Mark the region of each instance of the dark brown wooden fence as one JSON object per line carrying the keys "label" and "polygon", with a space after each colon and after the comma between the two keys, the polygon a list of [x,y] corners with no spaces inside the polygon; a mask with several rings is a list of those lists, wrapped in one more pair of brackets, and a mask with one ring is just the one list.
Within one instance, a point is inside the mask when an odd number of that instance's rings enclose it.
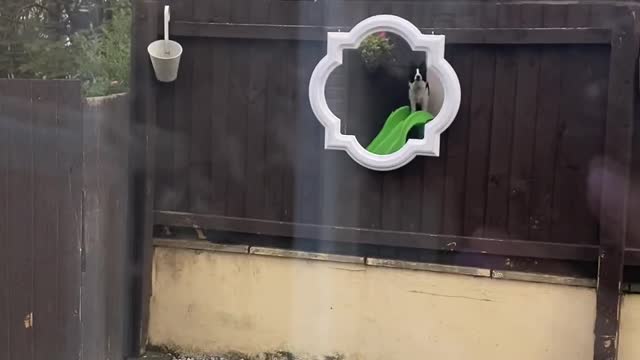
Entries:
{"label": "dark brown wooden fence", "polygon": [[0,237],[2,241],[0,281],[0,325],[0,357],[7,359],[78,359],[80,351],[80,308],[82,213],[82,101],[79,82],[53,81],[14,81],[0,80],[0,122],[1,126],[0,155]]}
{"label": "dark brown wooden fence", "polygon": [[129,103],[127,96],[83,101],[79,81],[57,81],[0,80],[0,359],[50,360],[95,359],[122,359],[129,345],[128,307],[125,289],[128,285],[128,253],[126,249],[128,193]]}
{"label": "dark brown wooden fence", "polygon": [[[383,1],[296,2],[259,0],[238,2],[193,0],[174,3],[172,32],[186,48],[177,82],[170,84],[156,84],[157,123],[155,204],[157,223],[173,225],[197,225],[217,229],[406,246],[584,260],[596,260],[599,241],[599,190],[588,188],[590,175],[597,177],[597,162],[605,155],[606,127],[608,112],[612,29],[624,16],[624,11],[613,6],[533,4],[502,5]],[[323,130],[310,111],[307,95],[309,75],[323,54],[325,26],[347,28],[366,16],[388,12],[408,18],[421,28],[432,28],[451,37],[445,54],[459,75],[464,95],[459,116],[444,136],[440,158],[419,157],[403,169],[379,174],[359,167],[343,152],[323,150]],[[376,92],[373,80],[359,85],[351,75],[344,95],[346,131],[369,139],[383,120],[380,102],[368,101]],[[197,219],[170,212],[198,214]],[[347,55],[344,67],[354,70]]]}
{"label": "dark brown wooden fence", "polygon": [[[639,264],[640,237],[633,237],[631,210],[639,208],[640,200],[630,198],[629,174],[640,171],[640,148],[633,139],[637,79],[638,26],[634,2],[610,3],[443,1],[394,1],[179,0],[138,2],[134,45],[138,121],[148,126],[145,142],[146,178],[140,188],[154,193],[144,202],[142,238],[150,242],[150,224],[196,227],[232,232],[422,249],[599,262],[598,319],[596,326],[596,358],[609,358],[616,350],[603,346],[617,335],[617,315],[623,264]],[[385,12],[407,18],[424,31],[447,34],[446,57],[460,76],[463,100],[458,117],[444,135],[440,158],[419,157],[400,170],[385,173],[369,171],[357,165],[343,152],[323,150],[323,130],[311,112],[306,92],[311,71],[324,53],[326,31],[347,30],[365,17]],[[147,43],[158,38],[161,22],[161,5],[172,4],[172,34],[185,49],[177,82],[165,85],[154,81],[145,50]],[[380,124],[370,124],[368,115],[381,113],[362,92],[376,86],[351,82],[336,106],[347,115],[346,129],[364,137]],[[350,80],[354,71],[346,61]]]}

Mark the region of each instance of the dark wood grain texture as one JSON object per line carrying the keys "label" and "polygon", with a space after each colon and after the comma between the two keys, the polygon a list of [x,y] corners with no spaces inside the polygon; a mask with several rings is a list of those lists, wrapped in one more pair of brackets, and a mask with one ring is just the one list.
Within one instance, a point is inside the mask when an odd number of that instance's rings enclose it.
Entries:
{"label": "dark wood grain texture", "polygon": [[[188,187],[189,199],[189,209],[193,212],[206,212],[210,207],[210,189],[212,168],[209,160],[210,150],[211,119],[209,112],[195,110],[191,116],[191,126],[189,140],[189,168],[188,173],[189,183]],[[212,91],[212,83],[208,81],[198,81],[198,79],[211,79],[213,70],[212,65],[212,55],[207,43],[201,39],[197,39],[193,46],[194,58],[198,60],[193,62],[192,73],[193,84],[192,88],[193,94],[190,109],[197,109],[207,106]],[[188,122],[189,113],[175,117],[181,121]]]}
{"label": "dark wood grain texture", "polygon": [[[519,47],[497,49],[496,54],[493,102],[493,112],[491,122],[490,142],[488,166],[488,176],[486,194],[486,211],[484,224],[485,236],[508,238],[507,228],[510,185],[509,177],[513,144],[513,121],[515,113],[515,105],[518,95],[516,91],[517,87],[517,65],[516,58]],[[499,27],[514,27],[519,25],[520,7],[512,5],[498,6],[497,23]]]}
{"label": "dark wood grain texture", "polygon": [[465,190],[469,135],[471,91],[473,66],[473,50],[467,47],[454,47],[446,53],[451,55],[451,62],[457,73],[461,84],[461,89],[468,89],[462,92],[460,108],[456,119],[449,129],[447,140],[447,158],[446,162],[443,213],[443,232],[447,234],[461,235],[463,233],[465,206]]}
{"label": "dark wood grain texture", "polygon": [[217,46],[212,47],[212,66],[213,64],[212,92],[209,99],[211,106],[210,114],[211,128],[210,146],[211,176],[211,182],[209,185],[211,194],[210,207],[209,212],[216,214],[224,214],[226,209],[226,198],[227,184],[230,179],[226,169],[230,160],[227,154],[227,120],[232,114],[228,105],[229,94],[228,87],[230,83],[230,66],[229,47],[228,43],[222,43],[214,42]]}
{"label": "dark wood grain texture", "polygon": [[[538,88],[538,102],[535,135],[535,144],[533,158],[533,177],[531,185],[531,196],[529,222],[529,236],[532,240],[541,241],[548,240],[550,235],[553,192],[555,178],[553,173],[556,163],[558,147],[558,126],[561,109],[561,100],[567,78],[564,74],[564,70],[567,65],[563,58],[568,51],[564,48],[555,47],[547,50],[542,56],[539,73]],[[543,24],[547,26],[560,26],[566,23],[566,7],[546,8],[543,14]]]}
{"label": "dark wood grain texture", "polygon": [[249,65],[250,61],[245,51],[250,48],[248,40],[230,43],[229,53],[226,55],[230,57],[230,74],[228,91],[229,91],[226,128],[227,130],[223,145],[226,149],[225,153],[228,158],[226,197],[226,214],[233,216],[242,216],[245,211],[246,171],[247,141],[246,133],[248,126],[248,102],[247,85],[250,79]]}
{"label": "dark wood grain texture", "polygon": [[28,360],[34,360],[34,330],[32,323],[35,299],[33,291],[34,271],[34,211],[33,207],[35,190],[34,183],[34,133],[32,107],[31,82],[24,80],[13,82],[7,89],[5,107],[5,113],[9,122],[8,164],[9,176],[8,183],[9,193],[7,198],[11,208],[8,218],[8,236],[7,253],[11,254],[9,261],[9,274],[8,289],[16,289],[10,298],[9,306],[11,310],[9,315],[10,347],[10,358],[18,358]]}
{"label": "dark wood grain texture", "polygon": [[[552,241],[570,236],[577,242],[597,244],[598,229],[594,222],[593,210],[590,206],[587,185],[591,163],[602,155],[606,103],[595,99],[594,93],[607,93],[608,62],[607,49],[599,46],[571,46],[567,51],[567,61],[572,64],[564,73],[566,77],[560,109],[558,128],[558,145],[552,203],[551,226],[551,237]],[[589,8],[574,6],[568,8],[567,22],[569,26],[586,26],[589,21]],[[570,224],[585,224],[576,228]]]}
{"label": "dark wood grain texture", "polygon": [[[299,135],[296,139],[302,150],[297,152],[298,175],[296,177],[296,210],[294,215],[298,217],[300,223],[310,223],[322,218],[322,199],[324,195],[323,181],[322,177],[317,175],[317,171],[320,166],[324,153],[323,149],[324,143],[324,133],[319,122],[309,120],[314,118],[307,96],[298,96],[297,118]],[[316,43],[308,42],[303,44],[298,48],[297,55],[302,64],[297,73],[297,90],[302,94],[306,94],[311,73],[317,62],[321,58],[323,49]]]}
{"label": "dark wood grain texture", "polygon": [[275,46],[267,68],[269,88],[267,92],[267,116],[268,122],[265,126],[265,136],[263,153],[265,170],[263,199],[264,217],[268,219],[277,219],[283,213],[285,197],[284,192],[291,189],[284,189],[283,172],[285,165],[286,142],[292,140],[284,137],[288,130],[280,131],[280,127],[285,127],[291,115],[287,113],[288,103],[286,98],[288,82],[288,61],[289,49],[286,42],[278,42]]}
{"label": "dark wood grain texture", "polygon": [[[509,211],[507,221],[507,231],[509,236],[522,239],[529,239],[529,214],[531,199],[533,172],[533,157],[535,142],[535,133],[538,108],[538,98],[542,96],[539,90],[540,65],[542,54],[540,49],[534,48],[520,48],[516,56],[517,65],[515,114],[513,122],[512,147],[509,186]],[[541,5],[523,5],[520,22],[525,26],[541,26],[543,21],[543,14]]]}
{"label": "dark wood grain texture", "polygon": [[[0,248],[9,250],[9,233],[8,228],[9,204],[8,199],[9,191],[8,187],[9,175],[9,135],[10,137],[9,119],[6,113],[7,108],[6,104],[8,100],[8,88],[9,84],[7,80],[0,80],[0,155],[0,187]],[[0,325],[0,355],[8,359],[10,354],[10,308],[9,308],[11,292],[9,290],[9,273],[10,259],[9,252],[5,250],[0,253],[0,286]]]}
{"label": "dark wood grain texture", "polygon": [[60,345],[60,353],[61,359],[76,360],[80,358],[80,348],[81,330],[80,323],[81,277],[82,215],[83,166],[82,162],[83,130],[81,83],[66,81],[58,83],[59,94],[58,99],[58,119],[59,133],[58,140],[59,152],[58,163],[62,186],[60,193],[59,213],[58,222],[60,243],[58,249],[60,256],[58,267],[61,280],[58,287],[59,311],[59,332],[63,334]]}
{"label": "dark wood grain texture", "polygon": [[151,216],[154,208],[155,179],[156,123],[157,125],[156,96],[157,92],[153,71],[149,65],[146,45],[157,38],[157,33],[152,29],[157,29],[161,10],[154,1],[134,2],[133,21],[132,56],[136,59],[132,65],[132,87],[133,99],[132,140],[130,148],[130,159],[132,159],[131,216],[135,221],[132,226],[130,240],[134,249],[131,257],[135,274],[131,277],[132,299],[132,314],[130,320],[130,328],[133,329],[131,350],[135,355],[144,353],[147,341],[149,312],[149,302],[151,291],[152,241],[153,220]]}
{"label": "dark wood grain texture", "polygon": [[[83,141],[85,145],[83,149],[83,167],[86,172],[83,181],[84,200],[82,206],[86,212],[83,216],[83,262],[84,266],[82,276],[83,289],[82,308],[105,309],[107,302],[107,294],[105,285],[107,269],[106,264],[107,260],[105,254],[106,250],[103,237],[104,224],[100,213],[105,196],[104,191],[106,184],[100,171],[103,154],[100,145],[102,126],[110,116],[98,106],[83,106],[83,116],[88,122],[83,128]],[[82,357],[99,357],[106,353],[107,327],[105,317],[93,311],[91,321],[82,321],[82,333],[84,338]]]}
{"label": "dark wood grain texture", "polygon": [[284,54],[287,58],[286,67],[281,75],[286,81],[284,89],[284,115],[279,126],[280,132],[279,136],[282,149],[282,163],[281,167],[282,187],[282,208],[277,217],[285,221],[292,221],[294,217],[295,205],[295,165],[296,153],[300,147],[299,138],[296,137],[299,121],[295,116],[296,112],[295,106],[299,96],[306,96],[305,92],[299,92],[296,86],[296,70],[300,65],[299,59],[296,55],[297,43],[287,41]]}
{"label": "dark wood grain texture", "polygon": [[493,110],[493,87],[495,67],[495,49],[475,48],[473,53],[474,65],[471,92],[470,119],[471,119],[469,131],[473,136],[469,137],[467,149],[467,161],[465,193],[464,235],[480,235],[484,233],[484,222],[486,202],[487,176],[488,163],[486,155],[489,150],[491,121]]}
{"label": "dark wood grain texture", "polygon": [[129,176],[130,166],[128,153],[130,118],[130,106],[129,97],[125,95],[86,99],[83,105],[84,139],[83,155],[84,165],[84,188],[85,200],[81,207],[85,212],[83,227],[84,231],[83,246],[84,263],[82,307],[96,310],[82,315],[83,351],[83,357],[117,358],[130,353],[131,330],[126,325],[130,315],[129,294],[129,260],[130,253],[127,241],[129,212]]}
{"label": "dark wood grain texture", "polygon": [[[192,147],[200,148],[198,139],[193,139],[192,134],[192,128],[197,129],[197,125],[194,124],[193,119],[198,117],[198,111],[193,106],[193,96],[186,97],[182,96],[175,96],[173,99],[173,125],[172,130],[173,146],[173,162],[172,181],[176,207],[185,210],[190,208],[190,197],[189,191],[190,179],[189,175],[195,176],[202,175],[203,171],[202,164],[192,164],[190,159]],[[179,69],[178,76],[173,86],[176,94],[187,93],[193,94],[194,60],[197,52],[191,51],[185,51],[181,58],[181,65]],[[184,44],[185,47],[194,48],[195,41],[191,39],[191,43]],[[194,191],[194,197],[199,196]],[[196,95],[200,98],[200,94]]]}
{"label": "dark wood grain texture", "polygon": [[57,359],[59,352],[58,346],[61,341],[58,325],[59,300],[57,290],[61,280],[58,271],[60,238],[58,224],[60,195],[62,183],[58,169],[58,148],[57,140],[60,135],[57,116],[57,83],[53,81],[44,81],[31,83],[33,133],[34,201],[34,243],[33,247],[34,267],[33,295],[34,299],[33,309],[34,323],[34,357],[38,359],[47,357]]}

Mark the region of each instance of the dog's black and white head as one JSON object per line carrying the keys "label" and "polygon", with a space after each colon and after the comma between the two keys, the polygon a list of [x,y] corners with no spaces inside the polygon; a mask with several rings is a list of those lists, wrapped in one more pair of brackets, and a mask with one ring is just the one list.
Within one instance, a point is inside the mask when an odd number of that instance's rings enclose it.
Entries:
{"label": "dog's black and white head", "polygon": [[412,87],[425,87],[429,92],[429,84],[426,75],[426,67],[425,63],[418,65],[412,64],[409,68],[409,86]]}

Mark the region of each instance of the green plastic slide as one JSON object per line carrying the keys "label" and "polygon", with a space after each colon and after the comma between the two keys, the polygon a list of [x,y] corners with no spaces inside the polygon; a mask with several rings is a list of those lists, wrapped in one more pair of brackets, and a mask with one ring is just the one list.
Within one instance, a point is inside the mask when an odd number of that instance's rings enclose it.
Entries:
{"label": "green plastic slide", "polygon": [[424,125],[435,117],[431,114],[422,110],[411,114],[409,106],[403,106],[390,114],[385,123],[382,129],[367,148],[367,150],[375,154],[382,155],[387,155],[396,152],[406,144],[408,135],[412,128],[419,125]]}

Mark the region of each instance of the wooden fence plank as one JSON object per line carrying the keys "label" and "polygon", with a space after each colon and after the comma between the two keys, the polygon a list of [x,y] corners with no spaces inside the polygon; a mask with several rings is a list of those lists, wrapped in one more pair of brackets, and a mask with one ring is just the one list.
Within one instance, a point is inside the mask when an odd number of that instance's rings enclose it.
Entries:
{"label": "wooden fence plank", "polygon": [[[537,111],[538,87],[541,53],[539,49],[521,48],[517,54],[517,92],[513,130],[513,148],[511,162],[509,185],[509,212],[507,222],[507,231],[511,237],[521,239],[529,239],[529,211],[531,195],[532,163],[535,140],[536,116]],[[542,6],[534,4],[532,5],[523,5],[521,12],[521,22],[523,26],[533,27],[541,25],[543,20]]]}
{"label": "wooden fence plank", "polygon": [[[400,183],[396,186],[401,186],[402,192],[400,196],[401,202],[401,214],[400,229],[404,231],[416,232],[420,230],[422,222],[422,196],[418,196],[419,192],[423,187],[423,170],[424,162],[415,159],[400,170],[402,177]],[[386,206],[386,204],[381,204],[378,206]]]}
{"label": "wooden fence plank", "polygon": [[464,234],[468,235],[473,234],[479,235],[483,234],[483,227],[485,214],[487,181],[486,176],[488,167],[486,156],[489,150],[490,123],[493,110],[492,100],[495,65],[495,54],[493,49],[485,49],[475,48],[473,56],[473,74],[471,92],[471,98],[470,123],[469,133],[474,135],[469,138],[468,145],[465,196]]}
{"label": "wooden fence plank", "polygon": [[191,4],[192,10],[192,16],[193,20],[197,21],[210,22],[216,22],[215,14],[214,9],[215,11],[215,0],[210,0],[208,1],[193,1],[192,6]]}
{"label": "wooden fence plank", "polygon": [[9,291],[9,268],[10,264],[9,245],[9,204],[8,200],[9,192],[8,184],[9,176],[9,152],[10,120],[6,113],[6,104],[8,100],[8,81],[3,79],[0,82],[0,248],[6,249],[0,252],[0,356],[10,360],[10,311],[9,307],[10,301],[11,291]]}
{"label": "wooden fence plank", "polygon": [[157,107],[157,90],[153,72],[147,60],[146,45],[157,38],[157,34],[152,31],[156,28],[162,12],[157,3],[150,1],[139,1],[134,3],[133,16],[132,46],[134,61],[132,69],[132,92],[134,96],[134,116],[132,120],[132,128],[135,132],[130,147],[131,158],[133,162],[131,177],[133,177],[131,192],[133,196],[130,208],[132,218],[137,219],[132,226],[130,242],[134,244],[131,259],[136,272],[132,277],[132,286],[135,290],[132,296],[132,313],[130,325],[133,329],[133,341],[132,348],[135,355],[143,353],[147,342],[149,318],[149,304],[151,292],[152,244],[153,220],[150,216],[154,207],[156,152]]}
{"label": "wooden fence plank", "polygon": [[210,213],[221,215],[225,213],[226,203],[227,182],[230,181],[229,174],[225,170],[229,161],[227,139],[227,126],[228,119],[233,114],[228,104],[229,96],[229,87],[231,75],[229,74],[231,61],[229,54],[230,47],[228,43],[223,41],[218,40],[213,42],[211,49],[213,59],[212,63],[213,71],[213,77],[211,80],[213,85],[210,100],[212,107],[210,115],[211,127],[211,140],[210,153],[212,177],[210,186],[211,198]]}
{"label": "wooden fence plank", "polygon": [[[264,200],[265,172],[265,155],[266,127],[272,125],[267,123],[267,93],[269,72],[259,67],[251,67],[248,88],[249,106],[248,104],[247,147],[246,179],[247,177],[245,201],[246,217],[261,218],[264,214],[265,204]],[[257,43],[250,50],[251,56],[257,63],[268,64],[274,55],[266,44]]]}
{"label": "wooden fence plank", "polygon": [[[447,156],[447,144],[449,134],[444,134],[441,138],[441,148],[439,157],[431,157],[427,158],[423,157],[413,160],[420,164],[423,171],[422,178],[422,217],[420,231],[428,233],[437,234],[442,232],[444,199],[445,185],[445,175]],[[398,216],[402,216],[401,210]]]}
{"label": "wooden fence plank", "polygon": [[178,205],[174,182],[175,178],[173,175],[175,171],[174,156],[174,151],[178,137],[175,131],[174,108],[175,104],[172,100],[175,96],[175,83],[168,84],[164,83],[158,85],[157,90],[159,99],[166,99],[168,100],[158,102],[157,135],[156,155],[158,162],[155,166],[157,185],[155,189],[156,209],[176,209]]}
{"label": "wooden fence plank", "polygon": [[250,74],[250,61],[246,52],[250,43],[246,41],[232,42],[227,56],[230,56],[230,78],[227,91],[229,90],[227,122],[227,137],[224,141],[225,153],[228,158],[227,168],[228,174],[226,201],[226,214],[233,216],[243,216],[245,208],[247,139],[246,135],[248,123],[247,104],[248,106],[247,87]]}
{"label": "wooden fence plank", "polygon": [[[174,186],[176,206],[177,209],[188,209],[190,205],[189,190],[189,176],[190,160],[192,116],[196,112],[193,107],[192,96],[174,96],[173,130],[174,132],[173,137],[174,141],[173,152],[173,178],[172,182]],[[195,62],[195,55],[193,51],[185,51],[182,56],[178,76],[174,84],[176,94],[192,93],[193,85],[193,69]],[[193,47],[194,41],[192,40],[181,45],[189,50]]]}
{"label": "wooden fence plank", "polygon": [[[496,50],[494,89],[493,99],[494,103],[491,124],[487,188],[484,230],[485,236],[494,237],[507,237],[507,226],[510,184],[509,179],[513,141],[513,120],[515,113],[515,102],[518,95],[516,91],[517,87],[517,65],[516,61],[517,47],[501,48]],[[498,7],[497,23],[499,27],[514,27],[519,25],[520,17],[520,6],[504,5]]]}
{"label": "wooden fence plank", "polygon": [[[402,200],[403,190],[400,186],[403,178],[401,170],[396,170],[380,174],[383,179],[381,191],[381,227],[384,229],[397,231],[401,229],[402,221],[404,210],[402,207]],[[421,188],[417,189],[412,189],[417,193],[413,195],[422,199],[420,192]],[[422,165],[423,163],[422,159],[415,159],[411,162],[418,162]],[[419,166],[420,170],[422,170],[423,166]]]}
{"label": "wooden fence plank", "polygon": [[[530,208],[530,239],[538,241],[548,241],[550,233],[550,223],[555,162],[557,156],[558,138],[557,126],[559,119],[561,94],[563,93],[565,78],[564,70],[565,64],[564,57],[566,50],[553,47],[547,50],[542,55],[538,85],[538,108],[536,121],[533,177]],[[543,17],[543,24],[547,26],[562,26],[566,20],[566,8],[559,7],[557,8],[546,8]]]}
{"label": "wooden fence plank", "polygon": [[127,151],[129,120],[129,98],[125,94],[86,100],[96,103],[100,121],[96,123],[99,146],[97,150],[98,154],[97,175],[100,179],[98,191],[99,205],[99,212],[98,248],[103,250],[96,255],[104,258],[104,271],[99,275],[101,290],[104,294],[105,311],[96,313],[94,320],[88,317],[83,318],[88,322],[93,322],[93,326],[103,321],[105,337],[103,341],[104,351],[99,355],[108,358],[119,358],[125,354],[125,347],[129,337],[125,329],[125,324],[128,314],[127,284],[128,268],[128,245],[126,241],[128,212],[128,184],[129,164]]}
{"label": "wooden fence plank", "polygon": [[171,5],[171,18],[172,22],[182,20],[189,19],[193,18],[194,14],[193,9],[194,11],[194,4],[198,0],[182,0],[178,1],[172,1],[170,5]]}
{"label": "wooden fence plank", "polygon": [[294,117],[295,111],[295,106],[298,96],[305,96],[306,94],[296,94],[296,69],[300,66],[298,57],[295,57],[297,44],[290,41],[286,43],[284,55],[287,57],[286,66],[281,76],[285,79],[283,98],[284,102],[284,115],[280,120],[279,135],[283,156],[281,165],[282,187],[282,208],[278,217],[284,221],[292,221],[294,216],[293,212],[295,209],[295,166],[294,162],[299,143],[295,137],[298,125],[298,120]]}
{"label": "wooden fence plank", "polygon": [[34,299],[33,311],[34,321],[34,355],[36,359],[47,358],[60,359],[58,346],[61,341],[59,337],[57,314],[60,306],[58,301],[57,290],[60,281],[58,271],[59,254],[58,250],[60,242],[58,224],[59,210],[58,205],[62,184],[58,168],[58,148],[57,139],[60,135],[57,122],[57,84],[53,81],[33,81],[32,85],[33,137],[34,153],[33,157],[34,175],[34,243],[33,247],[34,269],[33,295]]}
{"label": "wooden fence plank", "polygon": [[447,140],[447,158],[446,162],[443,213],[443,233],[448,234],[459,235],[463,234],[463,226],[465,207],[465,191],[467,158],[468,154],[467,149],[469,138],[471,92],[472,87],[473,51],[470,47],[453,46],[448,52],[452,65],[456,70],[463,90],[459,112],[455,120],[448,130],[449,134]]}
{"label": "wooden fence plank", "polygon": [[298,71],[298,90],[303,94],[297,98],[299,106],[297,120],[301,123],[298,128],[301,135],[297,140],[304,143],[303,150],[299,154],[298,162],[302,179],[296,182],[297,190],[298,208],[296,214],[300,215],[300,222],[305,223],[319,222],[321,218],[324,192],[322,177],[317,175],[316,171],[322,164],[324,142],[324,132],[322,127],[313,115],[307,94],[307,88],[311,74],[317,62],[323,54],[323,48],[316,43],[310,42],[304,42],[298,49],[297,56],[301,59],[302,65]]}
{"label": "wooden fence plank", "polygon": [[210,108],[209,98],[212,90],[212,83],[201,79],[211,79],[213,70],[211,66],[212,60],[212,55],[207,41],[198,38],[193,45],[194,60],[192,70],[193,83],[191,88],[192,96],[191,108],[200,110],[192,111],[191,118],[180,116],[181,121],[190,122],[191,126],[189,140],[190,145],[189,158],[189,207],[192,212],[206,212],[210,207],[210,199],[211,167],[209,147],[210,147],[211,120],[208,112],[203,110]]}
{"label": "wooden fence plank", "polygon": [[[267,105],[266,98],[268,85],[267,81],[268,73],[263,66],[250,66],[250,74],[247,86],[248,107],[247,114],[247,143],[246,166],[245,213],[247,217],[256,218],[262,217],[264,213],[264,170],[265,128],[267,124]],[[268,23],[272,1],[251,1],[248,11],[249,21],[253,23]],[[266,43],[253,40],[246,50],[254,62],[258,64],[268,64],[273,55]]]}
{"label": "wooden fence plank", "polygon": [[218,22],[225,23],[229,21],[231,16],[231,0],[211,0],[211,4],[213,15],[213,21]]}
{"label": "wooden fence plank", "polygon": [[[456,71],[461,85],[462,93],[460,108],[456,119],[448,130],[447,147],[447,158],[446,163],[442,231],[446,234],[462,235],[464,229],[465,199],[465,191],[468,145],[470,117],[470,110],[473,70],[473,49],[468,46],[450,46],[446,51],[445,55]],[[477,5],[468,5],[455,19],[455,27],[477,27],[480,21],[481,8]]]}
{"label": "wooden fence plank", "polygon": [[[470,118],[473,119],[470,126],[469,132],[474,135],[469,139],[468,150],[465,207],[464,234],[480,236],[484,233],[484,225],[486,202],[488,159],[486,155],[489,151],[491,122],[493,111],[493,105],[492,101],[493,94],[496,56],[494,47],[475,47],[473,57],[474,65],[473,70]],[[481,26],[490,27],[495,27],[497,23],[497,9],[491,5],[484,5],[480,8],[479,21]]]}
{"label": "wooden fence plank", "polygon": [[286,54],[287,46],[286,42],[278,42],[273,50],[273,54],[267,68],[270,87],[267,93],[267,118],[270,124],[265,124],[265,171],[264,198],[265,219],[277,219],[281,216],[284,205],[284,196],[283,173],[285,150],[285,142],[289,140],[284,138],[281,127],[285,127],[291,114],[287,113],[287,90],[289,74],[287,70],[289,60],[282,54]]}
{"label": "wooden fence plank", "polygon": [[[595,100],[594,93],[606,93],[607,65],[607,51],[606,47],[590,46],[572,46],[567,49],[567,55],[564,61],[571,64],[565,71],[566,80],[564,86],[558,126],[558,150],[556,162],[552,204],[551,231],[550,240],[573,238],[572,242],[597,244],[598,228],[589,205],[589,197],[586,180],[589,176],[590,162],[602,154],[604,131],[603,125],[605,117],[606,102]],[[589,22],[589,7],[573,6],[568,9],[568,26],[586,26]]]}
{"label": "wooden fence plank", "polygon": [[60,307],[59,312],[60,331],[64,335],[60,345],[61,349],[60,353],[61,359],[78,360],[80,356],[80,340],[82,339],[80,329],[81,262],[82,222],[82,176],[83,172],[82,161],[82,110],[80,82],[59,82],[58,122],[60,131],[64,134],[58,138],[60,150],[59,155],[59,163],[63,186],[60,197],[58,227],[61,241],[59,249],[60,254],[59,271],[61,281],[58,290]]}
{"label": "wooden fence plank", "polygon": [[9,289],[14,289],[10,298],[9,308],[11,309],[9,323],[11,350],[9,358],[16,359],[34,360],[34,301],[33,297],[34,261],[33,253],[34,243],[34,179],[33,148],[33,131],[31,99],[31,81],[15,81],[8,88],[6,94],[6,115],[9,122],[9,170],[8,189],[9,187],[8,201],[11,207],[8,218],[8,240],[7,253],[11,254],[9,261]]}
{"label": "wooden fence plank", "polygon": [[[106,248],[102,240],[104,224],[100,215],[104,198],[104,191],[105,183],[100,171],[102,153],[100,148],[101,132],[100,126],[108,116],[98,105],[88,106],[85,102],[83,109],[83,168],[85,172],[83,179],[84,200],[82,205],[83,213],[83,261],[84,265],[82,277],[83,290],[82,309],[105,309],[107,302],[106,286],[102,286],[106,281]],[[92,313],[91,320],[82,322],[83,348],[82,358],[97,358],[106,353],[107,326],[105,317]],[[83,319],[89,320],[88,313]]]}

